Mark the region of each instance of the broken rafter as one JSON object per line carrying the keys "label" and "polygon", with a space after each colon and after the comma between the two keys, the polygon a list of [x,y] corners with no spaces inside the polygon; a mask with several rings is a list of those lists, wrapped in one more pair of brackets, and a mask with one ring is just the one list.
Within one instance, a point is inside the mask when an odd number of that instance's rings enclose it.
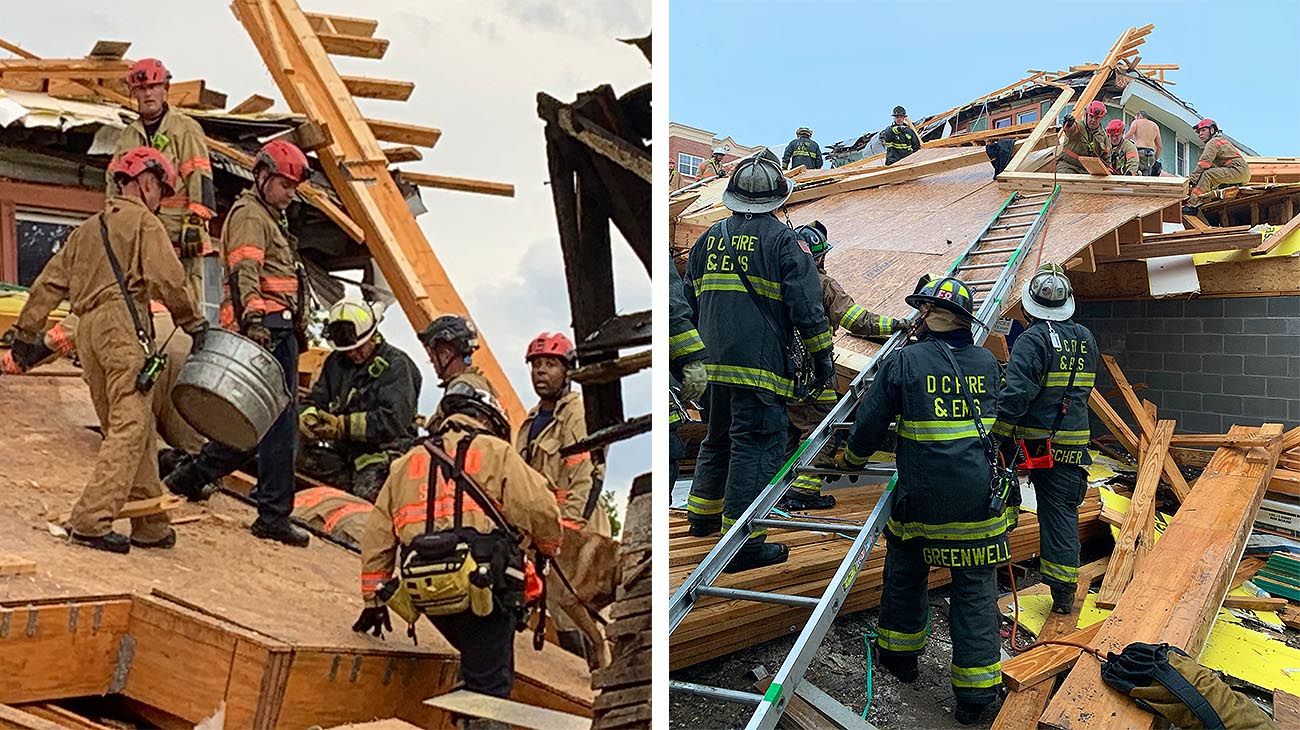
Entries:
{"label": "broken rafter", "polygon": [[306,18],[314,31],[318,32],[335,33],[361,37],[372,37],[378,26],[377,20],[321,13],[305,13]]}
{"label": "broken rafter", "polygon": [[1084,117],[1084,110],[1097,96],[1122,57],[1130,55],[1143,43],[1145,38],[1154,28],[1154,24],[1148,24],[1140,28],[1130,28],[1121,35],[1103,61],[1094,72],[1090,81],[1076,101],[1073,112],[1074,116],[1081,121]]}
{"label": "broken rafter", "polygon": [[331,54],[373,59],[381,59],[385,54],[390,43],[387,39],[339,34],[325,33],[316,33],[325,52]]}
{"label": "broken rafter", "polygon": [[1300,227],[1300,214],[1297,214],[1288,221],[1281,229],[1276,231],[1251,251],[1251,256],[1258,256],[1266,254],[1270,252],[1286,238]]}
{"label": "broken rafter", "polygon": [[406,101],[412,93],[415,87],[415,83],[407,81],[355,76],[341,76],[344,84],[353,96],[358,97],[397,101]]}
{"label": "broken rafter", "polygon": [[257,94],[253,94],[228,111],[229,114],[257,114],[266,111],[272,107],[274,102],[271,98]]}
{"label": "broken rafter", "polygon": [[1132,498],[1097,598],[1097,605],[1102,608],[1113,608],[1134,574],[1139,570],[1149,552],[1154,539],[1153,524],[1155,513],[1156,493],[1161,471],[1173,433],[1175,422],[1171,420],[1160,420],[1157,425],[1154,437],[1140,449],[1138,475]]}
{"label": "broken rafter", "polygon": [[227,105],[227,95],[218,91],[207,89],[204,79],[172,82],[168,90],[168,103],[176,107],[209,110],[221,110]]}
{"label": "broken rafter", "polygon": [[1026,161],[1031,152],[1036,148],[1049,129],[1055,126],[1057,118],[1074,94],[1074,89],[1066,88],[1060,94],[1056,100],[1039,121],[1032,132],[1009,162],[1000,179],[1008,173],[1013,173],[1019,171]]}
{"label": "broken rafter", "polygon": [[376,140],[428,148],[432,148],[440,138],[442,133],[440,129],[400,122],[371,119],[364,119]]}
{"label": "broken rafter", "polygon": [[[1151,418],[1129,385],[1126,377],[1112,356],[1103,354],[1102,359],[1120,390],[1123,397],[1138,424],[1141,434],[1148,438],[1154,438],[1156,424]],[[1163,460],[1163,471],[1175,494],[1181,502],[1186,500],[1188,494],[1191,490],[1173,458],[1167,454]],[[1138,453],[1130,449],[1130,453]]]}
{"label": "broken rafter", "polygon": [[425,173],[405,171],[399,171],[399,176],[403,181],[423,187],[427,187],[508,197],[514,197],[515,189],[513,184]]}

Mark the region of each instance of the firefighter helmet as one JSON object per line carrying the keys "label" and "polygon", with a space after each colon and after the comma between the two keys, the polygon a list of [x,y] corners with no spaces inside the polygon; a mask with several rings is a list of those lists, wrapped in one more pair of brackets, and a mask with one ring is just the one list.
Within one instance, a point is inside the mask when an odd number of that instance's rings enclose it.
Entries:
{"label": "firefighter helmet", "polygon": [[132,149],[110,164],[109,170],[115,177],[133,180],[144,172],[152,172],[156,174],[164,189],[164,197],[171,197],[175,191],[175,171],[170,162],[158,150],[145,146]]}
{"label": "firefighter helmet", "polygon": [[447,387],[435,413],[435,421],[439,424],[449,416],[457,413],[469,416],[484,423],[492,434],[504,440],[509,440],[511,429],[507,415],[497,399],[488,391],[477,388],[463,380],[454,380]]}
{"label": "firefighter helmet", "polygon": [[1024,284],[1021,294],[1021,302],[1026,313],[1037,319],[1053,321],[1061,321],[1069,319],[1074,314],[1075,306],[1071,285],[1063,268],[1055,263],[1041,265],[1030,280]]}
{"label": "firefighter helmet", "polygon": [[126,77],[126,83],[131,90],[144,86],[169,83],[172,77],[170,72],[158,58],[145,58],[137,61],[129,68]]}
{"label": "firefighter helmet", "polygon": [[722,197],[725,207],[737,213],[767,213],[782,206],[793,191],[793,182],[783,175],[779,163],[768,150],[741,162],[731,176]]}
{"label": "firefighter helmet", "polygon": [[539,357],[547,356],[557,358],[563,361],[567,366],[572,367],[576,364],[576,351],[573,343],[565,334],[558,332],[543,332],[533,339],[527,348],[525,361],[530,362]]}
{"label": "firefighter helmet", "polygon": [[1217,124],[1212,118],[1203,118],[1194,126],[1194,130],[1198,131],[1204,128],[1217,128]]}
{"label": "firefighter helmet", "polygon": [[377,331],[379,318],[376,312],[370,303],[357,299],[346,298],[334,304],[330,309],[324,332],[325,338],[335,351],[347,351],[355,349],[370,341]]}
{"label": "firefighter helmet", "polygon": [[1124,124],[1122,120],[1118,119],[1113,119],[1107,124],[1106,129],[1107,134],[1113,136],[1122,134],[1124,131]]}
{"label": "firefighter helmet", "polygon": [[949,311],[968,321],[974,320],[973,301],[972,292],[964,282],[954,277],[946,277],[925,283],[918,292],[905,298],[907,304],[918,310],[927,303]]}
{"label": "firefighter helmet", "polygon": [[475,325],[468,319],[458,315],[442,315],[429,324],[420,334],[420,339],[425,348],[432,348],[436,342],[447,342],[457,349],[460,354],[468,356],[478,349],[478,334]]}
{"label": "firefighter helmet", "polygon": [[820,226],[819,221],[815,223],[798,227],[795,232],[808,246],[809,251],[814,257],[826,254],[834,247],[826,238],[824,226]]}
{"label": "firefighter helmet", "polygon": [[1100,101],[1091,101],[1086,108],[1086,113],[1090,116],[1103,116],[1106,112],[1106,107],[1104,103]]}
{"label": "firefighter helmet", "polygon": [[800,126],[796,131],[796,136],[806,136],[811,137],[813,133],[812,129],[805,126]]}
{"label": "firefighter helmet", "polygon": [[282,176],[298,185],[308,179],[310,173],[306,156],[297,146],[290,142],[283,140],[272,140],[264,145],[257,154],[254,163],[254,170],[266,165],[271,174]]}
{"label": "firefighter helmet", "polygon": [[906,116],[907,112],[903,106],[896,106],[893,108],[892,115],[895,116]]}
{"label": "firefighter helmet", "polygon": [[724,155],[728,152],[728,148],[720,146],[712,148],[711,154],[715,156],[720,156]]}

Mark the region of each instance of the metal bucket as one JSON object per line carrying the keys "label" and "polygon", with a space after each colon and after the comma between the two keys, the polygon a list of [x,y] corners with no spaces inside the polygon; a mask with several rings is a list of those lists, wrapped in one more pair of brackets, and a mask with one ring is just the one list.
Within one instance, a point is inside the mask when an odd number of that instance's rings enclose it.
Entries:
{"label": "metal bucket", "polygon": [[253,341],[229,331],[213,329],[207,333],[203,349],[187,359],[178,376],[172,392],[173,403],[180,414],[194,429],[209,439],[241,451],[253,450],[290,402],[282,368],[272,355]]}

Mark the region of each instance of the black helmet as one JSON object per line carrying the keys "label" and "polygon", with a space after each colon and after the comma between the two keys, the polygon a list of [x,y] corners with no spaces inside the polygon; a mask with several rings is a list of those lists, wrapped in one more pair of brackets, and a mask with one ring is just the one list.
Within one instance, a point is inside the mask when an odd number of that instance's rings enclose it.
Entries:
{"label": "black helmet", "polygon": [[509,440],[511,431],[508,419],[502,407],[497,400],[490,392],[475,387],[469,383],[462,380],[455,380],[447,387],[435,413],[435,420],[440,423],[452,414],[463,414],[482,422],[487,426],[490,433],[504,440]]}
{"label": "black helmet", "polygon": [[780,208],[790,196],[794,188],[793,182],[782,174],[779,161],[767,150],[740,163],[732,174],[722,197],[723,204],[732,211],[738,213],[766,213]]}
{"label": "black helmet", "polygon": [[446,342],[452,345],[463,355],[470,355],[479,347],[477,329],[473,323],[464,317],[457,315],[442,315],[429,324],[420,334],[419,339],[425,347],[430,348],[437,342]]}
{"label": "black helmet", "polygon": [[969,287],[959,279],[952,277],[945,277],[924,284],[916,293],[905,298],[907,304],[918,310],[927,303],[954,313],[967,321],[974,321],[973,297]]}
{"label": "black helmet", "polygon": [[893,116],[906,116],[907,113],[904,107],[900,106],[895,106],[892,111]]}

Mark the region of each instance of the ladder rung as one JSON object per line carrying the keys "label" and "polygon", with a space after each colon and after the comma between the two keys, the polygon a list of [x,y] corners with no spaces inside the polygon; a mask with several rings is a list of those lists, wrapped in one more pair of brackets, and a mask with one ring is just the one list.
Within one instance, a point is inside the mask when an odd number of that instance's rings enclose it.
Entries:
{"label": "ladder rung", "polygon": [[1017,199],[1020,200],[1032,198],[1043,197],[1051,194],[1050,190],[1049,192],[1044,192],[1032,194],[1023,194]]}
{"label": "ladder rung", "polygon": [[670,680],[668,689],[695,695],[743,704],[758,705],[763,701],[763,696],[755,693],[734,690],[674,680]]}
{"label": "ladder rung", "polygon": [[1001,230],[1029,226],[1033,225],[1031,221],[1026,221],[1024,222],[1019,222],[1015,223],[991,226],[988,230]]}
{"label": "ladder rung", "polygon": [[1003,210],[1008,210],[1020,208],[1025,208],[1032,207],[1036,208],[1041,207],[1041,203],[1033,202],[1035,203],[1015,204],[1009,206]]}
{"label": "ladder rung", "polygon": [[996,268],[1004,268],[1007,264],[1007,262],[992,262],[994,263],[982,264],[976,264],[959,266],[954,270],[959,271]]}
{"label": "ladder rung", "polygon": [[818,598],[766,592],[711,586],[701,586],[695,590],[698,596],[708,596],[731,600],[744,600],[758,602],[771,603],[799,607],[815,607],[819,602]]}
{"label": "ladder rung", "polygon": [[1033,216],[1037,216],[1040,214],[1036,211],[1032,212],[1020,213],[1009,214],[1005,214],[999,217],[999,219],[1014,218],[1026,217]]}
{"label": "ladder rung", "polygon": [[[996,236],[992,236],[980,239],[981,243],[1012,240],[1018,240],[1024,238],[1023,234],[1011,234],[1013,235]],[[979,252],[978,248],[975,252]]]}
{"label": "ladder rung", "polygon": [[[1017,251],[1019,247],[1005,247],[1007,248],[993,249],[982,249],[974,251],[969,255],[988,255],[1006,253]],[[1011,238],[1022,238],[1017,236],[1015,237],[1008,237]],[[986,241],[995,239],[985,239]]]}
{"label": "ladder rung", "polygon": [[752,524],[757,527],[763,527],[777,529],[786,529],[833,533],[841,532],[850,533],[858,533],[864,526],[857,524],[837,524],[815,521],[779,520],[768,518],[753,519]]}
{"label": "ladder rung", "polygon": [[968,286],[972,288],[985,285],[993,284],[997,282],[997,279],[990,279],[988,280],[974,280],[965,282]]}

